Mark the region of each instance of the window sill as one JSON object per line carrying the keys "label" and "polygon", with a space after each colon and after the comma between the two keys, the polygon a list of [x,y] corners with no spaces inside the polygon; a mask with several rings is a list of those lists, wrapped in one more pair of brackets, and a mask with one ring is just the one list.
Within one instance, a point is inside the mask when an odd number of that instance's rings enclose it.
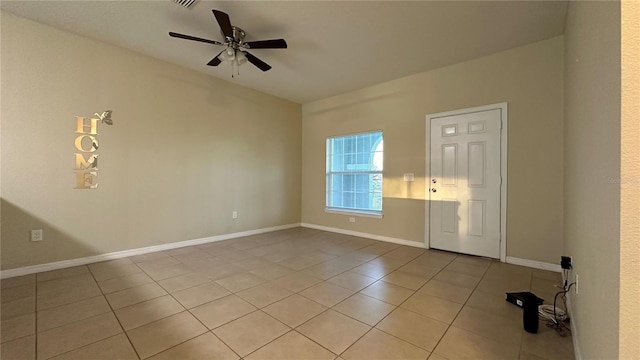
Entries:
{"label": "window sill", "polygon": [[342,209],[332,208],[325,208],[325,212],[327,213],[347,215],[353,215],[357,216],[375,218],[380,219],[384,218],[382,212],[371,211],[353,210]]}

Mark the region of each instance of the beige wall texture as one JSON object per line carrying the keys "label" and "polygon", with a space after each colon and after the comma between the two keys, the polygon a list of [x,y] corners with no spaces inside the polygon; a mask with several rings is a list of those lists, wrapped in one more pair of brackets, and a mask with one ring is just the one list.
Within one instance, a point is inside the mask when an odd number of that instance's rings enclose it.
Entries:
{"label": "beige wall texture", "polygon": [[[504,102],[508,102],[508,193],[507,216],[507,256],[550,263],[558,263],[562,245],[563,87],[563,36],[547,40],[458,64],[388,82],[349,93],[303,105],[302,144],[303,161],[302,222],[311,224],[367,233],[417,242],[424,242],[425,224],[425,150],[429,145],[426,138],[426,114]],[[368,131],[382,128],[385,142],[384,154],[383,219],[359,217],[355,223],[349,223],[347,216],[325,213],[325,139],[330,136]],[[403,182],[403,173],[415,173],[415,182]]]}
{"label": "beige wall texture", "polygon": [[579,274],[578,294],[571,292],[570,299],[573,311],[574,338],[578,358],[589,359],[613,359],[619,356],[620,224],[620,131],[620,70],[620,2],[573,2],[569,5],[565,35],[565,105],[565,150],[564,253],[573,257],[573,272],[570,277],[571,281]]}
{"label": "beige wall texture", "polygon": [[[301,106],[287,101],[112,46],[3,13],[2,18],[2,117],[1,162],[2,190],[2,269],[7,269],[124,250],[300,222],[300,160]],[[113,126],[99,124],[99,155],[98,188],[94,190],[75,190],[74,160],[77,116],[90,116],[108,109],[113,110]],[[44,229],[44,242],[29,242],[30,229]],[[232,210],[238,211],[238,220],[232,220]]]}
{"label": "beige wall texture", "polygon": [[620,226],[620,294],[619,355],[621,359],[640,359],[640,218],[640,72],[640,7],[640,1],[622,1],[621,6],[621,94],[622,98],[621,121],[621,179],[627,179],[621,183]]}

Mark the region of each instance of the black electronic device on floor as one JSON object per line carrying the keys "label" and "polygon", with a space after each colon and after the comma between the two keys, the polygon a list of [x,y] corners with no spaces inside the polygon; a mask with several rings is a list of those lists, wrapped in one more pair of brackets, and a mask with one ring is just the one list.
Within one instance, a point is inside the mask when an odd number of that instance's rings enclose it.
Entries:
{"label": "black electronic device on floor", "polygon": [[[513,293],[506,293],[506,301],[507,301],[522,308],[523,308],[524,303],[526,298],[530,295],[531,295],[535,296],[536,295],[530,292],[515,292]],[[538,305],[542,305],[544,301],[543,299],[536,297],[537,299]]]}
{"label": "black electronic device on floor", "polygon": [[523,326],[525,331],[534,334],[538,332],[539,319],[538,308],[545,301],[534,294],[530,292],[518,292],[516,293],[506,293],[506,301],[507,301],[523,309]]}

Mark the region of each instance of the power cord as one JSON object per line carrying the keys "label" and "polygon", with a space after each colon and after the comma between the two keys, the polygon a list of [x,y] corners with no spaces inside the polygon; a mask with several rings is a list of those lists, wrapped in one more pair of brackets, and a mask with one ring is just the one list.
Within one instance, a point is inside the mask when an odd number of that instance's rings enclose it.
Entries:
{"label": "power cord", "polygon": [[[569,319],[568,315],[566,311],[567,307],[566,302],[566,295],[575,284],[575,282],[568,285],[568,270],[564,270],[564,279],[563,289],[555,294],[553,306],[549,305],[543,305],[539,307],[539,316],[547,320],[547,327],[553,328],[557,332],[563,337],[569,335],[571,332],[570,328],[565,324]],[[560,294],[564,309],[557,307],[557,301]]]}

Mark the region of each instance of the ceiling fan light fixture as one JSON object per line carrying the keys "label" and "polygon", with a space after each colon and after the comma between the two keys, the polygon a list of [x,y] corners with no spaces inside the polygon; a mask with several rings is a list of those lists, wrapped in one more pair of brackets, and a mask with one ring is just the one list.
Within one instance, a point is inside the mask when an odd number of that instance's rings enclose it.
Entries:
{"label": "ceiling fan light fixture", "polygon": [[223,61],[227,61],[232,62],[235,58],[235,50],[230,47],[227,47],[221,54],[219,58]]}
{"label": "ceiling fan light fixture", "polygon": [[243,52],[239,50],[236,53],[236,60],[239,66],[247,62],[247,58]]}

